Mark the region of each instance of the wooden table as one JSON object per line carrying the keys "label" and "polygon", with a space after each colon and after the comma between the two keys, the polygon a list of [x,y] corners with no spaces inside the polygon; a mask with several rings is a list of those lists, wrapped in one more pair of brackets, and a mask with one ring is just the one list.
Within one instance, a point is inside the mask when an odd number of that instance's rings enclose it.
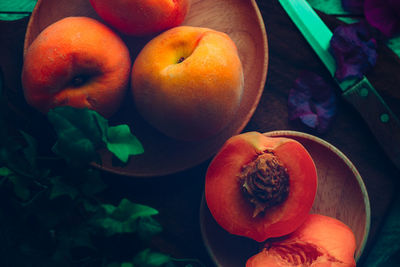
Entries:
{"label": "wooden table", "polygon": [[[213,265],[202,242],[199,223],[199,208],[204,186],[204,177],[209,161],[206,161],[198,166],[182,172],[164,177],[140,178],[123,177],[107,173],[101,174],[110,185],[108,196],[111,200],[125,196],[134,201],[152,206],[160,211],[159,220],[165,229],[157,243],[161,251],[170,253],[177,258],[197,258],[207,266]],[[307,129],[289,122],[287,112],[287,96],[293,82],[302,70],[314,71],[329,81],[329,75],[322,64],[282,9],[277,1],[257,0],[266,26],[269,48],[269,68],[265,89],[257,109],[244,131],[256,131],[263,132],[288,129],[307,132]],[[368,253],[395,193],[398,189],[400,173],[385,155],[359,114],[339,97],[338,102],[338,113],[331,129],[325,134],[319,136],[332,144],[345,153],[358,169],[363,178],[368,191],[371,204],[371,222],[370,237],[364,253]],[[0,66],[3,73],[6,88],[21,90],[20,77],[24,36],[29,17],[12,22],[0,21]],[[400,60],[396,55],[384,46],[380,45],[378,51],[379,56],[377,65],[368,76],[371,82],[392,108],[395,114],[400,115]],[[335,18],[322,14],[322,17],[332,29],[340,23]]]}

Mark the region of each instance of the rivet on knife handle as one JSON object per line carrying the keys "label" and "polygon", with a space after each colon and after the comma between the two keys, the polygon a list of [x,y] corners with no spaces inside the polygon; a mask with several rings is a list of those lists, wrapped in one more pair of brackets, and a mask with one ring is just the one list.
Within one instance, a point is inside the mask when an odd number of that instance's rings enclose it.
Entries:
{"label": "rivet on knife handle", "polygon": [[375,136],[377,140],[396,166],[400,168],[400,143],[400,121],[396,116],[389,108],[380,95],[376,91],[367,79],[364,77],[363,79],[353,86],[348,89],[343,93],[343,97],[357,110],[367,123],[372,132]]}

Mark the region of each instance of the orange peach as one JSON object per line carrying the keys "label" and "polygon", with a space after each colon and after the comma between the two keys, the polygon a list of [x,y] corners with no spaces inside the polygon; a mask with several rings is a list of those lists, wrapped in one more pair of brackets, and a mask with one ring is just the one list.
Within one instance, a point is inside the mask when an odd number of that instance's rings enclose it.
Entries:
{"label": "orange peach", "polygon": [[247,260],[246,267],[262,267],[266,266],[273,267],[293,267],[297,266],[322,267],[355,267],[356,263],[354,258],[354,254],[356,249],[356,242],[354,234],[350,228],[341,221],[335,218],[319,214],[310,214],[306,220],[302,225],[289,235],[276,240],[268,240],[264,245],[264,249]]}
{"label": "orange peach", "polygon": [[206,138],[216,134],[224,128],[233,118],[240,104],[244,82],[242,65],[235,44],[227,34],[207,28],[184,26],[179,26],[162,33],[147,43],[137,57],[133,65],[131,79],[134,101],[139,112],[153,126],[166,135],[176,139],[185,140],[197,140]]}
{"label": "orange peach", "polygon": [[119,107],[128,88],[131,68],[131,61],[129,51],[122,39],[108,27],[94,19],[83,17],[67,17],[50,25],[41,32],[29,47],[24,57],[22,80],[25,98],[28,104],[44,113],[48,112],[52,108],[66,105],[78,108],[89,108],[98,112],[105,117],[111,116]]}
{"label": "orange peach", "polygon": [[112,1],[108,0],[90,0],[90,2],[97,14],[106,22],[121,32],[128,35],[137,35],[135,36],[153,34],[179,25],[182,23],[188,12],[190,4],[190,0],[116,0]]}

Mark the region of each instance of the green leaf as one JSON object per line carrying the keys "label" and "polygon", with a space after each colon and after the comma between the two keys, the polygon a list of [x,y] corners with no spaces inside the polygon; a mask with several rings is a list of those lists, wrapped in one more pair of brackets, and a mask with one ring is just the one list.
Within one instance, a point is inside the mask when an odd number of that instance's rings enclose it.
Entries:
{"label": "green leaf", "polygon": [[49,199],[51,200],[61,196],[67,196],[71,198],[71,199],[75,199],[78,196],[79,192],[75,187],[68,184],[63,181],[62,177],[53,177],[51,180],[51,184],[53,185],[50,191],[50,194]]}
{"label": "green leaf", "polygon": [[31,190],[30,190],[28,181],[23,177],[11,174],[7,176],[9,177],[8,178],[12,183],[14,187],[14,192],[16,196],[23,200],[28,200],[31,195]]}
{"label": "green leaf", "polygon": [[57,143],[53,146],[53,151],[64,158],[69,162],[78,162],[87,163],[94,160],[97,156],[96,149],[100,147],[102,143],[102,127],[107,124],[106,120],[95,112],[86,108],[84,109],[78,109],[67,106],[57,107],[49,111],[47,115],[49,120],[53,125],[58,137]]}
{"label": "green leaf", "polygon": [[16,175],[13,171],[6,167],[1,167],[0,170],[0,177],[4,177],[10,181],[13,185],[14,193],[17,197],[23,200],[28,200],[31,195],[31,191],[29,187],[29,179]]}
{"label": "green leaf", "polygon": [[19,131],[14,134],[8,136],[4,139],[0,140],[1,144],[0,151],[0,164],[7,166],[11,170],[17,174],[33,178],[45,174],[37,167],[37,146],[36,141],[33,137],[23,131]]}
{"label": "green leaf", "polygon": [[107,120],[95,111],[87,109],[79,109],[67,106],[52,109],[48,114],[48,118],[53,125],[58,137],[57,141],[53,148],[55,153],[65,158],[69,162],[78,162],[87,163],[96,159],[98,149],[105,147],[119,159],[123,162],[126,163],[131,155],[137,155],[143,153],[143,147],[137,138],[131,134],[129,126],[124,124],[116,126],[110,127]]}
{"label": "green leaf", "polygon": [[151,217],[152,216],[158,214],[158,211],[150,207],[144,205],[133,203],[126,199],[123,199],[117,207],[110,204],[102,205],[104,214],[95,220],[95,224],[104,230],[106,234],[110,236],[115,234],[130,233],[137,233],[142,238],[147,238],[161,231],[161,227],[158,222]]}
{"label": "green leaf", "polygon": [[86,248],[95,249],[95,247],[92,241],[90,234],[90,230],[88,228],[87,230],[85,226],[80,225],[79,227],[75,227],[67,231],[60,233],[57,234],[58,240],[59,242],[63,242],[65,247],[68,248],[84,247]]}
{"label": "green leaf", "polygon": [[13,173],[11,170],[6,167],[1,167],[0,170],[0,176],[5,177],[7,177]]}
{"label": "green leaf", "polygon": [[20,131],[20,132],[27,144],[28,145],[24,148],[23,149],[23,153],[25,158],[31,167],[35,169],[37,168],[37,161],[36,163],[37,155],[37,141],[30,135],[22,131]]}
{"label": "green leaf", "polygon": [[94,213],[98,212],[99,209],[102,209],[102,207],[101,207],[96,203],[92,203],[88,201],[84,201],[83,204],[83,206],[84,210],[90,214],[94,214]]}
{"label": "green leaf", "polygon": [[91,168],[86,171],[82,174],[86,177],[82,177],[83,181],[79,186],[79,187],[83,194],[87,196],[92,196],[99,193],[104,191],[107,187],[107,186],[103,181],[98,170],[95,170]]}
{"label": "green leaf", "polygon": [[132,135],[128,125],[120,125],[108,128],[107,135],[105,142],[108,149],[110,151],[119,159],[126,164],[130,155],[138,155],[143,153],[144,151],[143,147],[139,140],[134,136]]}
{"label": "green leaf", "polygon": [[31,192],[26,183],[25,184],[23,180],[21,180],[19,176],[10,176],[9,179],[13,182],[14,186],[14,191],[17,197],[21,198],[23,200],[28,200],[31,195]]}
{"label": "green leaf", "polygon": [[125,198],[123,199],[122,199],[118,207],[110,215],[114,217],[115,218],[122,220],[130,218],[136,219],[142,217],[146,217],[155,215],[159,214],[157,210],[148,206],[134,203]]}
{"label": "green leaf", "polygon": [[157,267],[167,263],[171,260],[171,257],[165,254],[160,253],[151,251],[150,249],[145,249],[137,254],[134,258],[133,261],[134,266],[147,267]]}
{"label": "green leaf", "polygon": [[63,195],[68,196],[73,200],[78,196],[86,198],[86,197],[90,198],[103,191],[106,189],[107,185],[105,184],[100,176],[100,172],[92,168],[82,169],[84,170],[78,169],[78,171],[72,168],[72,171],[56,177],[51,178],[50,182],[52,185],[49,198],[53,199]]}
{"label": "green leaf", "polygon": [[114,263],[109,263],[105,266],[108,267],[136,267],[132,264],[134,263],[128,262],[119,263],[117,262],[112,262]]}

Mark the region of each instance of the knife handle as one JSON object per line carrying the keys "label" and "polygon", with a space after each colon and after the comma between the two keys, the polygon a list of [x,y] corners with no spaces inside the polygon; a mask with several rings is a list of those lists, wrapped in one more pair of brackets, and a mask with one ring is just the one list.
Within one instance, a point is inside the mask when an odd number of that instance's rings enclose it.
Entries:
{"label": "knife handle", "polygon": [[400,169],[400,121],[390,109],[379,94],[375,90],[365,76],[363,79],[353,86],[348,89],[343,93],[343,97],[358,111],[368,125],[370,129],[388,156],[396,166],[396,167]]}

